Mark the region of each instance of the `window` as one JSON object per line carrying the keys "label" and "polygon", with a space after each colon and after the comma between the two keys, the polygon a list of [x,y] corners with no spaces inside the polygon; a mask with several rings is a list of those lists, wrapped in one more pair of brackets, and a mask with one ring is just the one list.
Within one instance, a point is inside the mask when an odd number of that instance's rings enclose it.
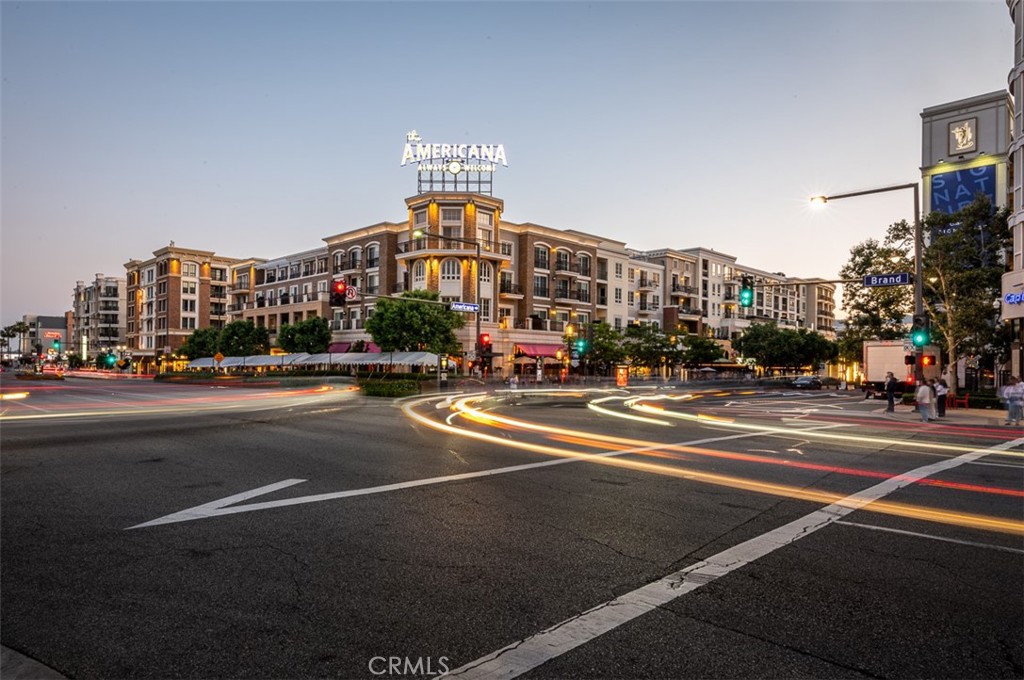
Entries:
{"label": "window", "polygon": [[621,304],[623,300],[622,295],[622,288],[616,287],[614,290],[614,303]]}
{"label": "window", "polygon": [[540,269],[547,269],[549,265],[549,252],[547,248],[543,246],[534,246],[534,267]]}
{"label": "window", "polygon": [[187,295],[196,295],[196,284],[194,281],[190,282],[187,281],[182,283],[182,294]]}
{"label": "window", "polygon": [[481,317],[483,320],[490,321],[491,319],[491,300],[488,298],[483,298],[479,301],[481,313]]}
{"label": "window", "polygon": [[157,285],[157,293],[160,295],[164,295],[167,291],[167,281],[160,281]]}
{"label": "window", "polygon": [[635,304],[635,294],[633,291],[629,291],[628,294],[628,305],[630,306],[634,306]]}
{"label": "window", "polygon": [[379,267],[379,254],[380,250],[378,245],[369,245],[366,250],[366,267],[370,268]]}
{"label": "window", "polygon": [[362,253],[360,248],[354,248],[349,251],[349,263],[348,268],[352,269],[361,267],[361,257]]}
{"label": "window", "polygon": [[461,280],[461,267],[458,260],[450,258],[442,261],[441,272],[441,280]]}
{"label": "window", "polygon": [[414,218],[413,223],[415,228],[425,229],[428,223],[426,210],[421,210],[414,213]]}
{"label": "window", "polygon": [[195,278],[198,277],[198,265],[195,263],[184,263],[182,266],[182,277],[191,277]]}
{"label": "window", "polygon": [[628,269],[628,281],[630,282],[634,282],[635,280],[636,270],[632,267]]}
{"label": "window", "polygon": [[167,299],[162,299],[157,301],[157,312],[162,313],[167,311]]}
{"label": "window", "polygon": [[196,329],[196,317],[182,317],[182,322],[181,329]]}
{"label": "window", "polygon": [[446,223],[461,226],[462,222],[462,208],[442,208],[441,213],[441,220],[442,224]]}
{"label": "window", "polygon": [[317,260],[316,267],[316,273],[326,273],[327,269],[327,258],[321,258]]}
{"label": "window", "polygon": [[373,273],[367,275],[367,279],[366,294],[371,295],[376,295],[379,291],[379,274]]}
{"label": "window", "polygon": [[500,254],[511,257],[513,253],[513,243],[506,241],[502,241],[500,245]]}
{"label": "window", "polygon": [[334,273],[338,273],[343,268],[344,264],[344,252],[336,252],[333,257],[334,269]]}
{"label": "window", "polygon": [[420,289],[425,286],[426,278],[426,270],[425,261],[419,260],[413,265],[413,285],[414,289]]}
{"label": "window", "polygon": [[196,300],[192,299],[188,299],[186,300],[182,300],[182,312],[189,312],[194,313],[196,310]]}
{"label": "window", "polygon": [[549,297],[548,284],[548,280],[546,276],[540,275],[534,275],[534,295],[538,297]]}
{"label": "window", "polygon": [[224,269],[214,268],[216,269],[211,269],[211,279],[217,281],[227,281],[227,271]]}
{"label": "window", "polygon": [[621,279],[623,276],[623,264],[620,262],[615,262],[614,268],[615,278]]}
{"label": "window", "polygon": [[481,281],[484,283],[490,283],[492,279],[492,267],[490,263],[485,262],[481,262],[480,275]]}
{"label": "window", "polygon": [[560,250],[556,252],[556,269],[566,271],[570,269],[570,256],[568,252]]}
{"label": "window", "polygon": [[579,269],[579,273],[584,276],[591,276],[591,260],[589,256],[583,255],[578,256]]}

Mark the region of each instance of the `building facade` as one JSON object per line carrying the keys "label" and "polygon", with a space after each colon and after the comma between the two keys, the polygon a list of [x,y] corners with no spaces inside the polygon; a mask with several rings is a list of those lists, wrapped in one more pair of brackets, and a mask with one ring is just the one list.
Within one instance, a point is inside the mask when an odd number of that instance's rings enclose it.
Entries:
{"label": "building facade", "polygon": [[1013,113],[1008,154],[1012,171],[1009,225],[1012,231],[1013,243],[1008,270],[1003,276],[1001,288],[1002,298],[1002,320],[1010,326],[1012,339],[1009,370],[1012,375],[1021,376],[1024,371],[1024,136],[1021,129],[1024,124],[1024,50],[1024,2],[1020,0],[1006,0],[1014,27],[1013,64],[1008,76],[1008,89],[1016,106]]}
{"label": "building facade", "polygon": [[240,319],[252,321],[255,326],[268,329],[272,346],[281,326],[300,322],[313,318],[331,318],[328,287],[331,277],[328,265],[328,248],[323,247],[267,261],[238,263],[232,271],[232,285],[229,292],[234,298],[229,310],[230,320]]}
{"label": "building facade", "polygon": [[126,279],[97,273],[92,282],[77,281],[73,292],[72,309],[73,320],[72,335],[68,348],[84,360],[92,359],[101,354],[115,351],[126,343],[125,327],[126,313]]}
{"label": "building facade", "polygon": [[153,257],[146,260],[132,260],[126,263],[126,344],[135,364],[143,371],[153,370],[174,354],[196,329],[211,327],[223,327],[228,320],[229,274],[240,259],[217,256],[214,252],[177,247],[172,244],[153,252]]}

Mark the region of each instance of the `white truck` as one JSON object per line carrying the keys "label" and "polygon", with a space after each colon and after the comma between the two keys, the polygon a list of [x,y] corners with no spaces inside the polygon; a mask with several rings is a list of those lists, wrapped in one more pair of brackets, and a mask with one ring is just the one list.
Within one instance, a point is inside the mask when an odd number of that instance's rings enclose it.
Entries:
{"label": "white truck", "polygon": [[[865,393],[865,397],[885,398],[885,379],[887,372],[892,372],[898,382],[896,389],[896,398],[900,399],[903,392],[914,392],[914,360],[915,350],[908,340],[879,341],[864,341],[863,349],[861,386]],[[940,376],[938,347],[930,345],[923,349],[923,375],[926,380]]]}

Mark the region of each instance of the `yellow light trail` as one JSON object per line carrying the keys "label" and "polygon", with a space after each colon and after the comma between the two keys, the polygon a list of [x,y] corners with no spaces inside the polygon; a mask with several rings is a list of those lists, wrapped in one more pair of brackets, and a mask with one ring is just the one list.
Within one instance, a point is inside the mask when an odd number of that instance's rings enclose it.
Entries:
{"label": "yellow light trail", "polygon": [[0,400],[18,400],[27,398],[30,394],[27,392],[12,392],[8,393],[0,394]]}
{"label": "yellow light trail", "polygon": [[[437,398],[429,397],[404,404],[402,408],[408,417],[432,429],[512,448],[522,449],[553,456],[572,458],[627,469],[674,477],[763,494],[830,505],[834,504],[903,517],[1024,536],[1024,522],[1001,518],[884,501],[874,501],[864,505],[862,501],[850,501],[846,495],[670,466],[647,462],[611,457],[618,454],[665,450],[688,450],[684,446],[639,441],[605,435],[599,435],[546,426],[482,412],[468,405],[477,398],[464,398],[454,403],[452,408],[468,419],[482,424],[501,423],[558,437],[573,438],[574,442],[593,447],[614,448],[601,454],[578,452],[546,445],[511,440],[442,423],[421,415],[413,409],[417,405]],[[641,445],[619,449],[630,444]]]}

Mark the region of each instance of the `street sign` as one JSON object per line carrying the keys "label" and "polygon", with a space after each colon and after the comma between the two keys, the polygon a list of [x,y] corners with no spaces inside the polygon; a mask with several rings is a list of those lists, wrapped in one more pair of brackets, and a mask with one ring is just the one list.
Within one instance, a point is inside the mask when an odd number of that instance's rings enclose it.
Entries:
{"label": "street sign", "polygon": [[478,313],[479,311],[479,305],[474,303],[470,303],[458,301],[454,301],[450,303],[450,310],[452,311]]}
{"label": "street sign", "polygon": [[345,295],[348,300],[353,300],[357,298],[358,292],[357,288],[353,286],[348,286],[345,291]]}
{"label": "street sign", "polygon": [[905,273],[879,274],[864,275],[863,280],[863,285],[867,287],[877,287],[901,285],[909,285],[911,282],[911,273]]}

